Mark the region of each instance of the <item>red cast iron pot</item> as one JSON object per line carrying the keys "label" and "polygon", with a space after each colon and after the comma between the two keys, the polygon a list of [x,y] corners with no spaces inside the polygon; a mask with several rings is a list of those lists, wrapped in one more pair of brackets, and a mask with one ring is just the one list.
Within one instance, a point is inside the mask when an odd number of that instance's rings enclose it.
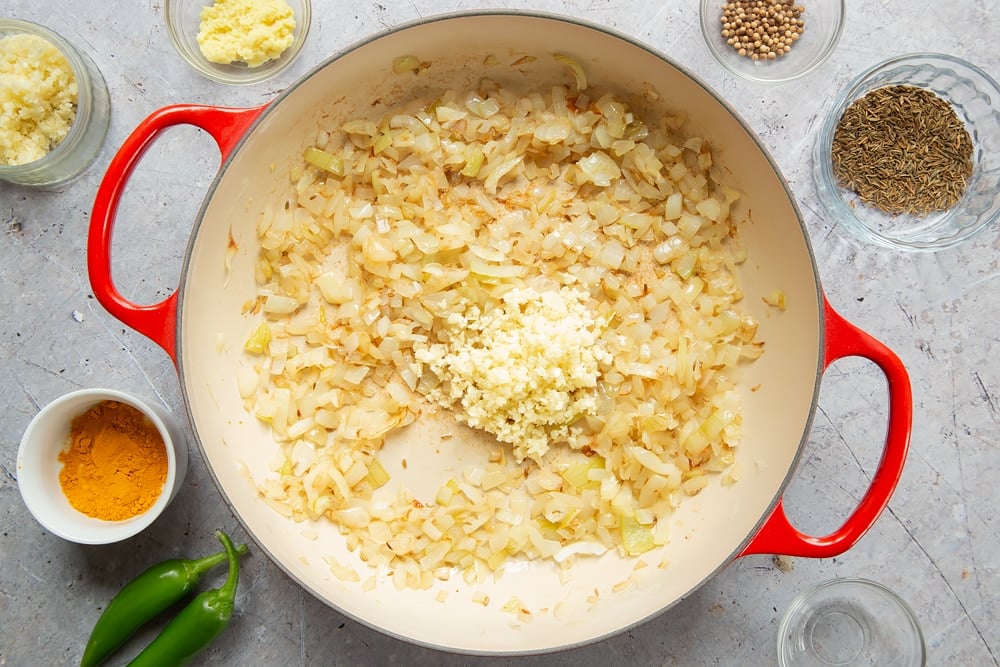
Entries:
{"label": "red cast iron pot", "polygon": [[[267,105],[250,109],[179,105],[153,112],[127,139],[111,163],[95,200],[88,249],[90,277],[97,298],[115,317],[160,344],[176,364],[188,413],[206,464],[233,511],[263,550],[297,582],[334,608],[381,631],[416,643],[458,652],[500,654],[538,653],[599,640],[662,613],[740,556],[760,553],[823,558],[846,552],[873,525],[897,485],[907,452],[912,414],[910,385],[903,365],[888,348],[837,315],[823,295],[807,234],[788,186],[754,134],[722,99],[668,58],[628,38],[579,21],[528,13],[475,13],[436,17],[385,32],[332,57]],[[321,128],[363,113],[375,115],[410,97],[445,87],[462,89],[486,75],[512,87],[546,90],[555,82],[568,83],[567,70],[550,56],[555,52],[569,54],[584,66],[593,87],[641,93],[654,113],[658,106],[688,113],[690,133],[709,138],[743,196],[735,213],[749,256],[741,271],[748,310],[758,318],[767,351],[741,378],[745,439],[738,449],[746,474],[736,485],[714,485],[684,502],[673,518],[671,543],[643,557],[649,563],[668,562],[669,566],[634,570],[634,560],[611,554],[577,563],[567,584],[548,563],[529,563],[510,568],[498,581],[470,587],[457,575],[443,587],[450,593],[440,602],[437,587],[428,591],[396,590],[390,579],[381,575],[372,591],[334,577],[324,559],[327,554],[368,574],[334,526],[320,522],[306,529],[267,506],[248,479],[266,477],[276,447],[268,431],[245,411],[234,381],[244,360],[240,347],[257,323],[242,308],[255,294],[253,268],[257,253],[256,219],[263,206],[288,194],[288,173]],[[117,291],[109,271],[112,230],[120,197],[143,153],[163,129],[183,123],[204,129],[218,142],[223,162],[196,219],[176,292],[158,304],[137,305]],[[781,500],[807,438],[823,373],[832,362],[847,356],[867,357],[885,373],[889,396],[885,445],[870,487],[842,527],[827,536],[802,534],[788,521]],[[460,469],[469,454],[459,446],[425,458],[406,473],[415,484],[445,467]],[[406,54],[431,64],[415,85],[412,73],[392,74],[391,62]],[[515,623],[502,606],[515,596],[535,612],[532,622]],[[759,298],[777,288],[786,292],[787,310],[768,309]],[[420,444],[421,429],[407,429],[414,443],[395,443],[396,451]],[[494,602],[485,606],[470,601],[477,590]],[[613,593],[612,586],[631,577],[635,584]],[[238,248],[227,270],[226,254],[232,243]],[[597,588],[600,602],[587,601]]]}

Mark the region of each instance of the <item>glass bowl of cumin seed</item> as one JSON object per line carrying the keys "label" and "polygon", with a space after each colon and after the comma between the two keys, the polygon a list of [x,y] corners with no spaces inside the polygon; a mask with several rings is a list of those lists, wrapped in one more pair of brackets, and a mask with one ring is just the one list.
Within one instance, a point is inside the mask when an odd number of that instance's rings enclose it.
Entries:
{"label": "glass bowl of cumin seed", "polygon": [[953,56],[933,53],[919,53],[892,58],[863,72],[841,93],[823,123],[814,147],[813,175],[819,199],[832,219],[864,240],[893,249],[930,252],[954,246],[986,230],[1000,217],[1000,84],[976,66]]}

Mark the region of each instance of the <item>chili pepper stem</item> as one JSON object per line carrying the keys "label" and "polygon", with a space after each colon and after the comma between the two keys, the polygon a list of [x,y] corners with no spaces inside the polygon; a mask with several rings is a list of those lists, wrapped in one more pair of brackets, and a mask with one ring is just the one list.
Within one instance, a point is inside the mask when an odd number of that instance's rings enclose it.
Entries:
{"label": "chili pepper stem", "polygon": [[[200,576],[210,569],[228,560],[230,555],[227,549],[204,557],[186,562],[189,573]],[[240,556],[244,555],[248,552],[248,548],[246,544],[242,544],[234,549],[236,555]]]}
{"label": "chili pepper stem", "polygon": [[224,545],[229,562],[229,570],[226,581],[218,590],[221,596],[230,600],[234,600],[239,577],[239,556],[229,536],[220,530],[218,530],[215,535]]}

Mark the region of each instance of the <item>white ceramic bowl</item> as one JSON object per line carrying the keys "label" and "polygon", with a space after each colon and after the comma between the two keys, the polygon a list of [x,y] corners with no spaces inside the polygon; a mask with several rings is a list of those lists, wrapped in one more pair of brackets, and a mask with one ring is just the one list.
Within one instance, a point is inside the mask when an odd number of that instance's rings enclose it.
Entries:
{"label": "white ceramic bowl", "polygon": [[[53,533],[69,541],[84,544],[109,544],[134,536],[149,526],[163,511],[176,495],[186,474],[188,462],[187,442],[176,420],[165,410],[136,397],[116,390],[96,388],[80,390],[63,395],[45,406],[30,422],[22,437],[17,458],[17,476],[19,489],[26,506],[39,523]],[[118,401],[135,407],[151,420],[163,438],[167,453],[168,468],[163,490],[157,500],[146,512],[126,520],[107,521],[85,515],[70,504],[60,486],[59,476],[62,465],[57,457],[67,444],[73,419],[104,400]]]}
{"label": "white ceramic bowl", "polygon": [[293,44],[278,57],[252,68],[244,63],[219,64],[209,61],[202,53],[197,40],[202,9],[213,4],[213,0],[167,0],[164,4],[164,14],[169,37],[178,54],[190,65],[202,75],[217,82],[234,85],[259,83],[277,75],[291,65],[300,52],[309,32],[311,21],[311,0],[287,0],[295,16],[296,22]]}
{"label": "white ceramic bowl", "polygon": [[773,60],[763,60],[755,61],[746,56],[741,56],[730,46],[722,35],[721,19],[723,7],[729,0],[700,0],[700,19],[703,36],[711,54],[725,69],[749,80],[764,83],[782,83],[796,79],[816,69],[830,57],[839,42],[845,24],[846,0],[815,0],[799,3],[806,8],[802,15],[804,30],[800,39],[794,44],[789,52]]}

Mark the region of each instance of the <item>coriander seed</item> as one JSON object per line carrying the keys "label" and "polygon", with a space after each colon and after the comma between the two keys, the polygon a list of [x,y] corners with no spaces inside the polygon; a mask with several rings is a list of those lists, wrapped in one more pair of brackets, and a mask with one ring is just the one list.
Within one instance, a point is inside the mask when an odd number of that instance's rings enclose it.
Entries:
{"label": "coriander seed", "polygon": [[792,46],[802,35],[804,28],[803,14],[805,10],[803,6],[794,4],[793,0],[733,0],[722,5],[721,26],[721,34],[727,44],[742,57],[748,57],[756,61],[773,60],[790,52]]}

